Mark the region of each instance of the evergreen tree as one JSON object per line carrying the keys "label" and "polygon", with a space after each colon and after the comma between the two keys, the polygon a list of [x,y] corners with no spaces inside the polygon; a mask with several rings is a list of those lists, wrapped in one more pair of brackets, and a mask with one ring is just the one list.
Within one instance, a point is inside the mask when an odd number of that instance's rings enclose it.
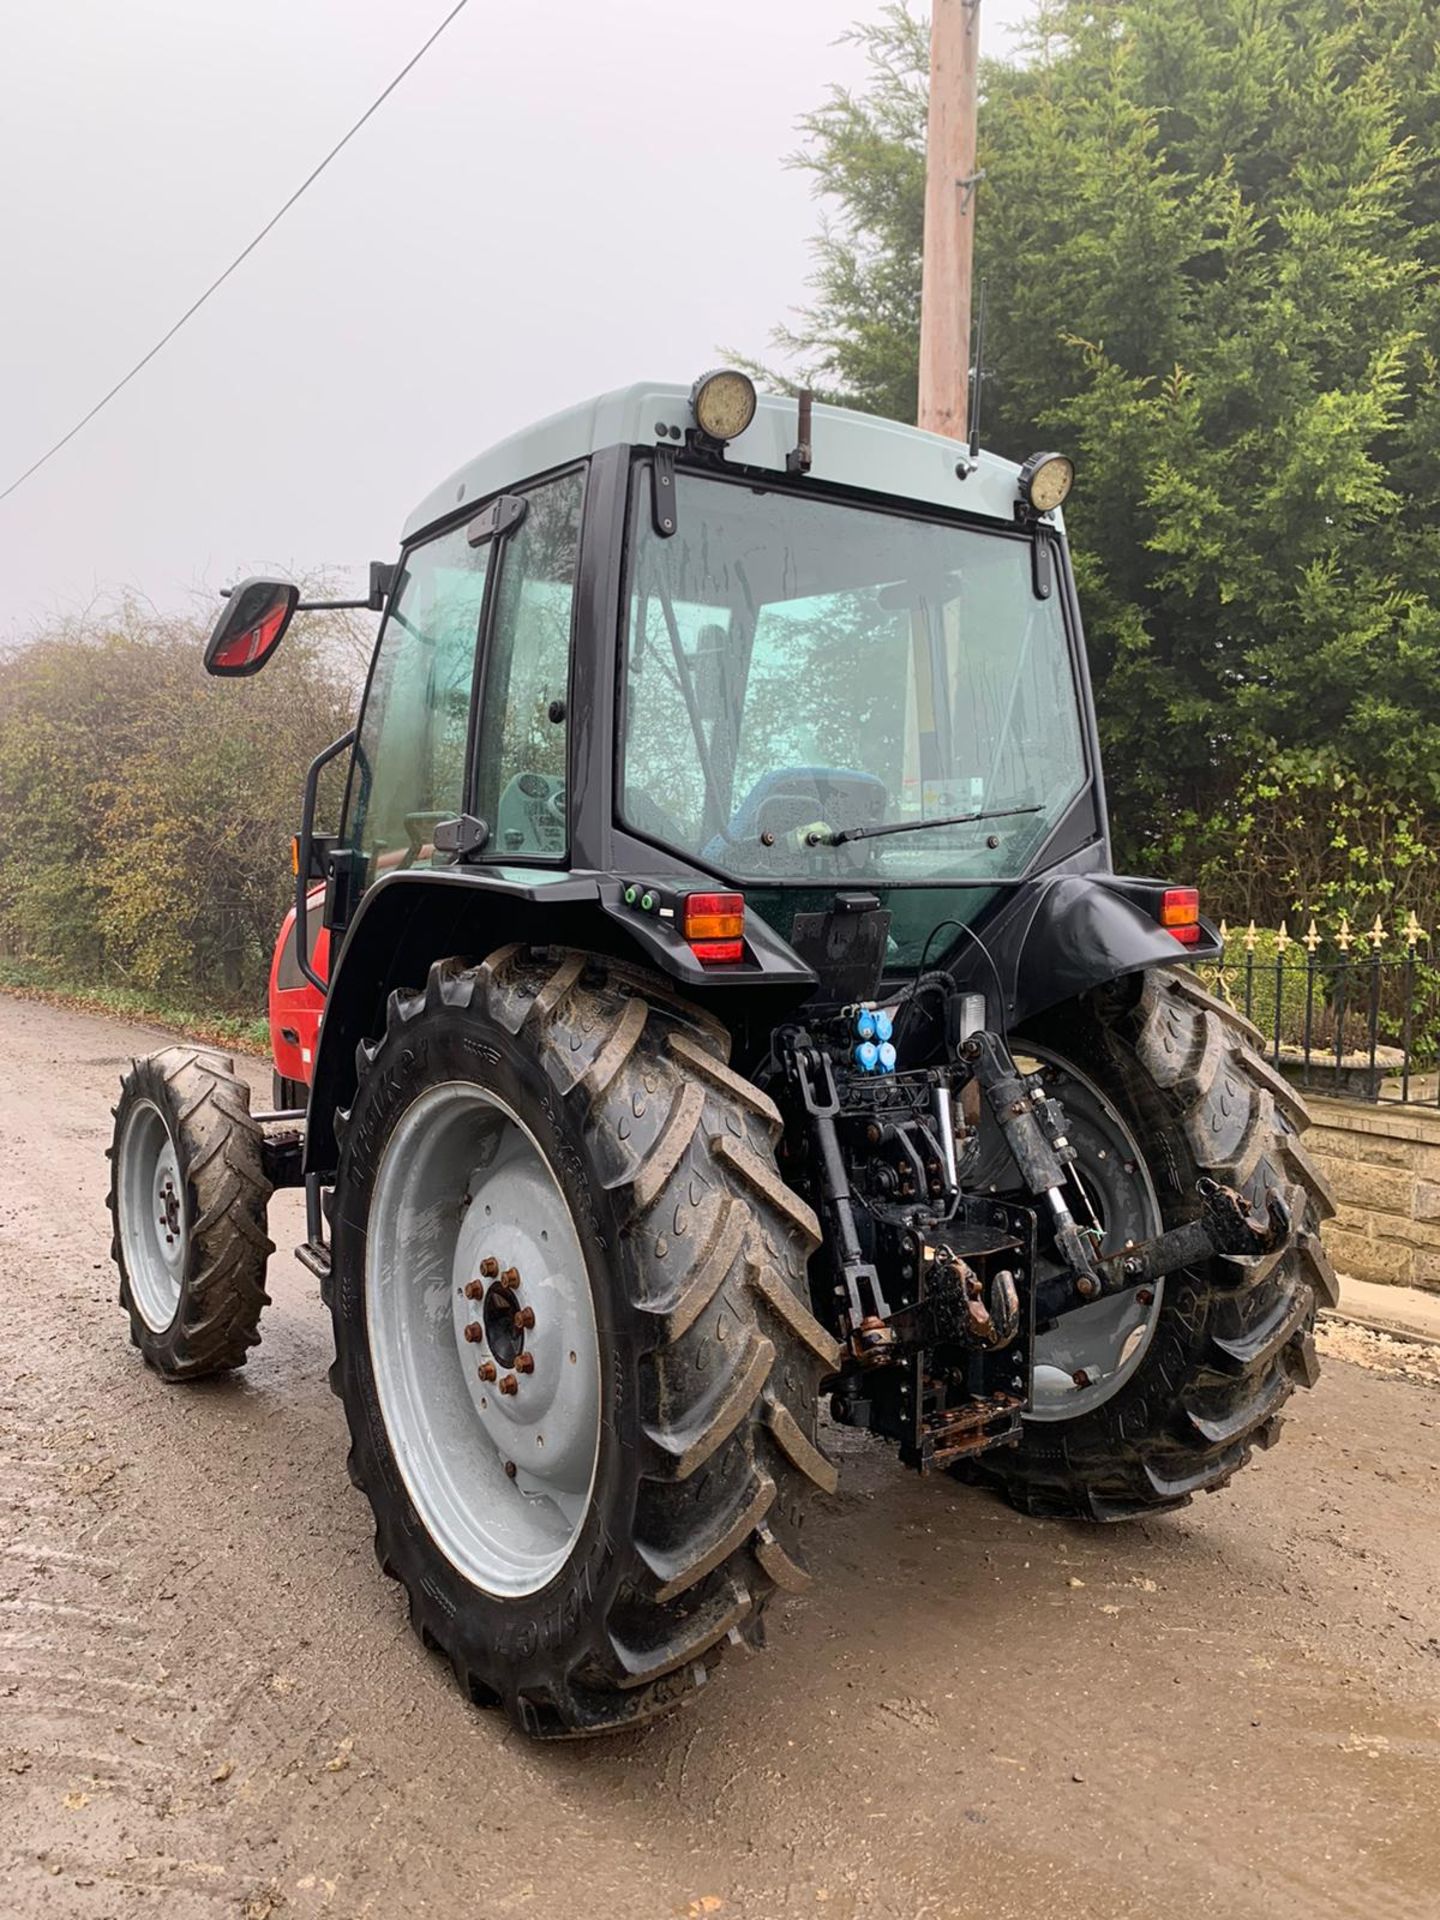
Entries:
{"label": "evergreen tree", "polygon": [[[986,443],[1019,459],[1044,442],[1073,453],[1080,473],[1069,519],[1097,684],[1119,858],[1203,874],[1231,911],[1277,913],[1339,901],[1364,912],[1436,905],[1440,787],[1440,499],[1440,70],[1431,0],[1041,0],[1016,63],[987,63],[982,76],[976,273],[988,283]],[[856,33],[870,55],[865,89],[836,93],[804,120],[801,156],[827,206],[811,306],[779,341],[826,396],[905,419],[915,414],[929,26],[897,2]]]}

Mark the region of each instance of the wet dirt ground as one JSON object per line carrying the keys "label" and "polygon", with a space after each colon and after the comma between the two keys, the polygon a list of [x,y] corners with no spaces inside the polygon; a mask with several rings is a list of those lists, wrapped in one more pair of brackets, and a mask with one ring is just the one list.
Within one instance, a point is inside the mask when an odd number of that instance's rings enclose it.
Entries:
{"label": "wet dirt ground", "polygon": [[[907,1476],[878,1445],[844,1434],[842,1486],[807,1528],[815,1587],[777,1612],[767,1655],[727,1661],[691,1711],[606,1744],[538,1748],[466,1703],[409,1632],[399,1592],[375,1568],[367,1509],[345,1480],[343,1416],[325,1384],[331,1337],[312,1281],[284,1251],[273,1260],[263,1343],[234,1380],[168,1389],[140,1365],[115,1302],[104,1197],[110,1109],[121,1064],[164,1040],[143,1030],[0,996],[0,1912],[21,1917],[405,1916],[663,1916],[1118,1920],[1440,1915],[1440,1366],[1433,1351],[1332,1328],[1322,1384],[1295,1402],[1282,1442],[1222,1494],[1143,1526],[1100,1530],[1026,1520],[976,1492]],[[271,1217],[282,1250],[301,1237],[296,1197],[279,1196]]]}

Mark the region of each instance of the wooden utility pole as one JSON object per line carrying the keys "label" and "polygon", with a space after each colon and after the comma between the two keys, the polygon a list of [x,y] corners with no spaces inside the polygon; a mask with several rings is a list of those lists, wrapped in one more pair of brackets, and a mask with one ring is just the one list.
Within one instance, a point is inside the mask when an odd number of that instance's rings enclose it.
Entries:
{"label": "wooden utility pole", "polygon": [[975,211],[978,80],[979,0],[932,0],[931,61],[924,224],[918,422],[921,428],[962,440],[967,437],[973,247]]}

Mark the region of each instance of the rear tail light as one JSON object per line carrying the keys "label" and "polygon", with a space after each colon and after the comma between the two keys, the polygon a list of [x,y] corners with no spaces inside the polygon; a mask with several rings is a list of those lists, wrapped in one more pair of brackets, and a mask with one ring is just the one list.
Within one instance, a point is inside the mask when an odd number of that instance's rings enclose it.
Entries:
{"label": "rear tail light", "polygon": [[1195,887],[1166,889],[1162,897],[1160,912],[1160,924],[1180,943],[1189,946],[1197,945],[1203,936],[1199,921],[1199,892]]}
{"label": "rear tail light", "polygon": [[685,897],[681,929],[696,958],[704,964],[734,963],[743,959],[744,949],[743,937],[745,908],[743,894],[731,892],[694,892]]}

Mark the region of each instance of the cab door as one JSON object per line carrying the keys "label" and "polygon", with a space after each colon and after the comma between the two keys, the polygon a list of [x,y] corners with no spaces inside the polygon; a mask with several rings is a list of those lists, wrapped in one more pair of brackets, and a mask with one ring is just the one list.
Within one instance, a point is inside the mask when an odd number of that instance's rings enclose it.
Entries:
{"label": "cab door", "polygon": [[[352,759],[340,858],[349,865],[346,910],[332,918],[337,932],[367,888],[393,871],[453,864],[455,855],[435,847],[435,826],[469,812],[485,822],[490,837],[471,857],[483,862],[562,863],[569,849],[568,709],[575,585],[585,481],[583,468],[493,498],[463,522],[406,551],[379,640]],[[482,662],[479,695],[475,691],[477,658]]]}
{"label": "cab door", "polygon": [[342,840],[352,860],[351,900],[389,872],[435,864],[434,825],[464,812],[469,734],[475,666],[495,542],[471,544],[467,522],[407,551],[377,646],[353,757]]}

